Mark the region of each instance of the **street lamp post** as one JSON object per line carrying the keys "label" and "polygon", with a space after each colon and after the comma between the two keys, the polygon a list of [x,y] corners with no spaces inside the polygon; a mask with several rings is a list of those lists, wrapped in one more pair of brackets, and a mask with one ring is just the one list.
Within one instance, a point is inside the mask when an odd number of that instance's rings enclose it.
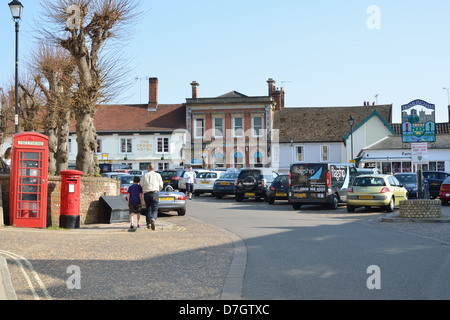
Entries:
{"label": "street lamp post", "polygon": [[450,93],[449,92],[450,88],[446,87],[445,87],[442,89],[447,91],[448,102],[448,106],[450,106]]}
{"label": "street lamp post", "polygon": [[10,8],[13,19],[15,22],[16,41],[15,50],[15,133],[18,133],[18,62],[19,64],[18,57],[18,44],[19,26],[19,22],[21,18],[23,7],[20,1],[14,0],[8,4]]}
{"label": "street lamp post", "polygon": [[354,118],[350,115],[350,118],[348,120],[349,126],[350,124],[351,132],[351,160],[353,160],[353,130],[354,122],[355,122]]}

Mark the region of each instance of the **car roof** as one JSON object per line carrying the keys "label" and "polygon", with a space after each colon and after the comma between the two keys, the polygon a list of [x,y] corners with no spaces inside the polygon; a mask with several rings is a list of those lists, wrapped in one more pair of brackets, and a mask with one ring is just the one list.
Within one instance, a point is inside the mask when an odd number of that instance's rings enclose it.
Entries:
{"label": "car roof", "polygon": [[393,175],[383,174],[362,174],[364,175],[360,175],[355,178],[359,178],[370,177],[385,178]]}

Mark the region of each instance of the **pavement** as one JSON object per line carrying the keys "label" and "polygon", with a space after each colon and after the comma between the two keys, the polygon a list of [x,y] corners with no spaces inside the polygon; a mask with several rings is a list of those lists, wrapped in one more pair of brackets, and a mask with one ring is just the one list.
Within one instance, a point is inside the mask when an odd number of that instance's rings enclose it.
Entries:
{"label": "pavement", "polygon": [[[199,278],[188,285],[183,284],[184,289],[177,288],[180,292],[174,294],[174,288],[170,288],[170,299],[212,299],[239,300],[242,296],[242,286],[247,260],[247,250],[244,242],[238,237],[228,231],[189,216],[164,216],[157,219],[155,231],[148,230],[145,226],[136,231],[128,230],[128,223],[84,225],[76,229],[66,230],[28,229],[8,227],[0,227],[0,234],[7,235],[4,239],[5,247],[14,252],[20,252],[30,258],[34,263],[47,262],[42,268],[48,268],[48,260],[57,265],[56,257],[61,258],[61,242],[67,241],[71,242],[78,241],[83,257],[76,256],[77,251],[72,251],[60,259],[64,261],[87,261],[88,266],[96,268],[95,261],[99,260],[103,265],[113,260],[122,264],[126,261],[144,261],[145,267],[157,265],[163,268],[167,265],[188,264],[194,271],[184,270],[178,274],[172,271],[164,286],[183,276],[191,278],[214,269],[215,274],[204,274],[205,278],[215,279],[211,285],[210,280]],[[398,211],[379,219],[380,223],[386,223],[396,228],[402,226],[424,230],[424,223],[430,227],[429,235],[435,235],[436,229],[431,227],[437,223],[450,223],[450,210],[442,210],[443,217],[438,219],[405,219],[398,217]],[[6,258],[17,259],[11,252],[0,250],[0,300],[22,300],[16,293]],[[118,256],[116,251],[112,257],[105,253],[97,253],[112,241],[123,241],[133,242],[131,246],[125,245],[117,250],[125,252],[123,256]],[[50,242],[45,250],[27,248],[22,253],[23,243],[13,246],[20,239],[26,243],[36,241],[42,243],[49,238],[55,238],[53,246]],[[134,252],[133,241],[148,241],[155,250],[150,253],[146,251],[144,256],[140,253]],[[113,299],[117,296],[124,298],[134,298],[116,293],[106,299]],[[143,236],[134,240],[129,236],[133,233]],[[74,299],[97,299],[93,297],[74,297]],[[109,271],[118,268],[115,264],[110,266]],[[164,299],[163,289],[157,288],[163,293],[158,297]],[[159,268],[156,277],[161,277]],[[142,268],[136,264],[131,268]],[[150,240],[146,240],[147,235],[151,235]],[[155,289],[145,288],[147,292]],[[106,248],[115,251],[117,248]],[[55,300],[60,297],[56,293]],[[209,259],[204,258],[209,253]],[[194,284],[197,280],[201,284]]]}
{"label": "pavement", "polygon": [[[159,292],[158,299],[214,299],[237,300],[242,298],[242,286],[247,258],[247,252],[244,242],[232,233],[189,216],[165,215],[158,218],[155,231],[149,230],[144,226],[135,231],[129,230],[129,223],[101,224],[82,225],[80,228],[67,230],[31,229],[8,227],[0,227],[0,237],[3,245],[0,249],[0,300],[62,299],[85,299],[89,300],[104,299],[146,299],[147,292]],[[49,274],[49,269],[55,269],[54,276],[62,266],[66,269],[68,264],[79,264],[83,270],[106,270],[106,276],[96,274],[95,282],[99,281],[103,284],[113,281],[109,287],[123,288],[122,292],[108,293],[107,289],[101,293],[95,293],[88,297],[75,294],[67,298],[67,288],[54,289],[58,286]],[[149,268],[153,269],[148,276],[153,279],[153,287],[134,279],[136,274],[145,275]],[[30,261],[35,270],[39,270],[39,275],[31,273],[27,283],[22,279]],[[134,296],[130,296],[128,288],[134,280],[138,286],[148,286],[144,288],[136,288]],[[69,242],[80,248],[65,251],[63,242]],[[40,278],[47,288],[42,292],[34,278]],[[22,293],[30,289],[32,281],[36,289],[34,295]],[[123,274],[119,269],[131,271]],[[115,247],[110,243],[121,243]],[[177,288],[173,288],[174,283],[178,283]],[[65,287],[60,282],[59,287]],[[188,270],[183,267],[189,265]],[[93,288],[90,292],[98,290]],[[23,255],[26,259],[17,254]]]}

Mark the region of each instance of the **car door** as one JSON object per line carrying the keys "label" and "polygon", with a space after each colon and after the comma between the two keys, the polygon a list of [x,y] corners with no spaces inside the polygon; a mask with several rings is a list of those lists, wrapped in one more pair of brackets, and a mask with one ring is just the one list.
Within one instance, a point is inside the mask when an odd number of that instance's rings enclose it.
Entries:
{"label": "car door", "polygon": [[399,202],[405,200],[406,198],[406,190],[397,179],[393,176],[389,176],[388,178],[389,184],[390,184],[394,194],[395,200],[395,205],[399,205]]}

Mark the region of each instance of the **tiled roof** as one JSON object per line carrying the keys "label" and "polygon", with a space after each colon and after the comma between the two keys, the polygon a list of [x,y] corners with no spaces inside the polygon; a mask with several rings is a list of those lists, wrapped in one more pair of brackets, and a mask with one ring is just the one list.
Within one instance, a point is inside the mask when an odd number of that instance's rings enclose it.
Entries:
{"label": "tiled roof", "polygon": [[278,111],[275,111],[273,128],[280,130],[279,135],[279,142],[289,143],[292,136],[295,142],[342,142],[343,137],[351,131],[348,122],[350,115],[355,119],[354,128],[368,117],[376,110],[386,123],[392,123],[392,104],[389,105],[366,106],[348,107],[319,107],[315,108],[311,107],[284,108]]}
{"label": "tiled roof", "polygon": [[[389,136],[363,149],[364,150],[381,150],[402,149],[406,149],[411,150],[411,143],[403,143],[401,134],[395,136]],[[428,144],[428,149],[446,149],[450,148],[450,135],[436,135],[436,141]]]}
{"label": "tiled roof", "polygon": [[136,133],[143,132],[157,132],[172,131],[176,129],[185,129],[186,109],[184,104],[161,104],[157,106],[156,111],[148,111],[148,104],[139,105],[107,105],[99,106],[94,119],[94,124],[97,132],[111,132],[115,133],[124,132]]}

